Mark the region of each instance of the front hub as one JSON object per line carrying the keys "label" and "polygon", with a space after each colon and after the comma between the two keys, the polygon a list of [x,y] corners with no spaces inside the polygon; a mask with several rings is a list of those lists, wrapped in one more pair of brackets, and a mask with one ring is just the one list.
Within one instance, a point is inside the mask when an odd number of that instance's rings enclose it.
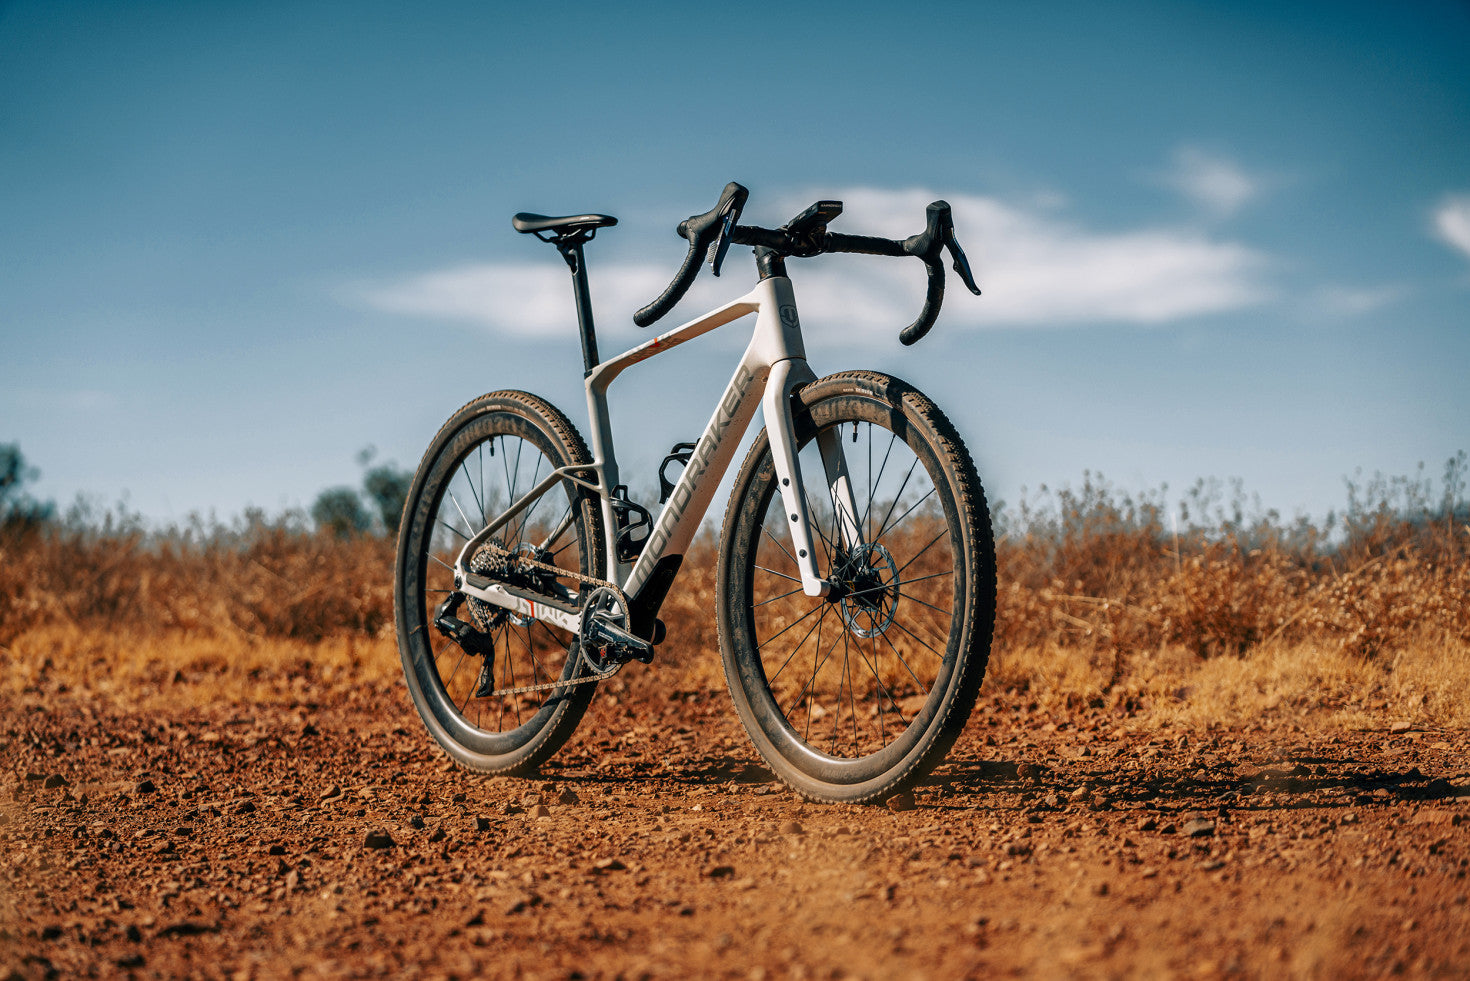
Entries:
{"label": "front hub", "polygon": [[836,578],[844,591],[839,602],[843,618],[850,630],[858,636],[868,638],[884,634],[892,624],[900,596],[897,565],[888,549],[881,544],[863,544],[839,561]]}

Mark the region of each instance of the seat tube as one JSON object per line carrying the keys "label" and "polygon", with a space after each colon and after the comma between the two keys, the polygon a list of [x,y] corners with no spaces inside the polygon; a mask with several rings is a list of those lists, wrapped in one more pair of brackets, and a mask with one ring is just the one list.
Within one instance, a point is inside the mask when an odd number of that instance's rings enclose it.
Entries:
{"label": "seat tube", "polygon": [[597,546],[605,551],[605,564],[609,580],[622,583],[630,566],[618,561],[615,544],[616,534],[616,518],[611,506],[611,491],[620,478],[612,434],[606,390],[608,380],[588,375],[584,382],[590,426],[590,435],[599,498],[597,505],[601,513],[604,536]]}
{"label": "seat tube", "polygon": [[573,289],[584,361],[584,376],[591,373],[599,362],[590,292],[583,251],[583,242],[578,239],[557,242],[557,247],[571,271],[573,280]]}

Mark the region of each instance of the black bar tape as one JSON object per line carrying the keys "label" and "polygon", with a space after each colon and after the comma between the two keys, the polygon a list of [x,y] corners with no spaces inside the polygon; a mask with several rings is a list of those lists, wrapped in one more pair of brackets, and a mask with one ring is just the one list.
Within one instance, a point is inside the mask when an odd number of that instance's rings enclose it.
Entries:
{"label": "black bar tape", "polygon": [[679,224],[677,232],[689,241],[690,248],[679,271],[668,287],[652,302],[635,313],[633,322],[641,327],[647,327],[661,318],[681,300],[696,279],[706,252],[717,237],[725,214],[730,213],[737,219],[748,195],[748,190],[736,182],[730,182],[724,189],[715,207],[706,213],[692,216]]}
{"label": "black bar tape", "polygon": [[945,275],[942,261],[925,261],[928,276],[925,302],[918,319],[900,332],[899,339],[903,345],[912,345],[925,336],[933,326],[941,309],[945,286]]}
{"label": "black bar tape", "polygon": [[691,245],[681,267],[672,282],[654,301],[637,311],[633,318],[636,325],[646,327],[659,320],[671,310],[687,292],[697,276],[701,265],[704,251],[696,245]]}
{"label": "black bar tape", "polygon": [[786,236],[777,230],[753,226],[735,225],[731,232],[730,240],[733,244],[758,247],[766,247],[784,255],[788,255],[790,243]]}
{"label": "black bar tape", "polygon": [[879,237],[843,234],[830,232],[825,235],[823,251],[831,253],[837,252],[883,256],[900,257],[908,255],[903,242]]}

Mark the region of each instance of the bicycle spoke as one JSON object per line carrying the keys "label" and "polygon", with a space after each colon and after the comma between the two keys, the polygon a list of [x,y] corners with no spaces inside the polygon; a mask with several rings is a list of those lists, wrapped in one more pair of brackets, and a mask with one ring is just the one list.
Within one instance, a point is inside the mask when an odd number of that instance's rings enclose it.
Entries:
{"label": "bicycle spoke", "polygon": [[896,571],[901,574],[904,570],[932,547],[937,542],[948,534],[948,530],[944,529],[937,535],[907,562]]}
{"label": "bicycle spoke", "polygon": [[[890,704],[895,704],[890,691],[882,682],[881,674],[860,645],[855,645],[859,657],[868,668],[873,677],[880,694],[888,694]],[[886,727],[883,720],[882,698],[878,696],[875,711],[878,720],[880,747],[888,745],[886,734]],[[874,647],[874,659],[876,659],[876,647]],[[902,719],[901,712],[898,712],[900,719]],[[871,642],[872,638],[868,638],[872,647]]]}
{"label": "bicycle spoke", "polygon": [[881,538],[887,527],[887,522],[901,498],[906,487],[920,461],[916,455],[898,490],[888,508],[883,521],[879,524],[879,530],[875,539]]}
{"label": "bicycle spoke", "polygon": [[477,467],[480,475],[480,487],[482,492],[480,504],[481,510],[481,523],[480,527],[484,527],[488,522],[487,514],[488,486],[485,476],[485,469],[484,458],[485,444],[481,443],[476,448]]}
{"label": "bicycle spoke", "polygon": [[[508,499],[504,502],[504,506],[507,510],[515,501],[515,482],[512,476],[510,465],[510,456],[506,444],[506,436],[500,436],[501,444],[501,457],[502,471],[505,476],[505,487]],[[519,447],[517,457],[517,467],[519,456]]]}
{"label": "bicycle spoke", "polygon": [[[804,740],[810,740],[810,731],[815,701],[813,697],[807,696],[806,701],[807,708]],[[839,631],[839,638],[829,646],[826,653],[821,655],[821,663],[825,663],[840,640],[845,643],[846,631]],[[813,681],[819,668],[819,663],[814,659],[814,670],[812,679],[807,684],[808,689]],[[792,704],[792,710],[798,705],[807,689],[803,688],[803,693],[799,693],[796,700]],[[819,633],[816,652],[820,654],[821,642]],[[788,718],[790,717],[790,708],[782,714]]]}
{"label": "bicycle spoke", "polygon": [[[517,541],[523,539],[526,531],[530,526],[530,520],[536,510],[544,499],[544,494],[537,498],[523,514],[516,536]],[[539,481],[539,471],[544,458],[538,454],[530,485],[533,489]]]}
{"label": "bicycle spoke", "polygon": [[930,490],[926,492],[923,496],[904,512],[891,526],[886,524],[880,528],[878,535],[880,538],[886,532],[895,530],[906,518],[926,500],[935,493],[935,489],[931,486]]}
{"label": "bicycle spoke", "polygon": [[[568,650],[569,645],[555,634],[551,630],[543,621],[538,620],[534,622],[541,627],[549,642],[552,650],[562,650],[568,659],[577,655]],[[567,674],[565,662],[564,661],[562,674]]]}
{"label": "bicycle spoke", "polygon": [[920,680],[907,660],[885,633],[881,635],[884,642],[908,674],[921,693],[927,694],[931,687]]}
{"label": "bicycle spoke", "polygon": [[[809,520],[809,526],[815,530],[825,547],[825,553],[830,565],[832,557],[835,553],[835,547],[831,539],[823,532],[819,520]],[[806,482],[803,480],[802,492],[808,516],[812,518],[815,514],[807,494]]]}
{"label": "bicycle spoke", "polygon": [[895,619],[893,623],[942,661],[945,656],[938,651],[907,627],[902,621]]}
{"label": "bicycle spoke", "polygon": [[[812,676],[804,685],[792,703],[793,708],[805,697],[810,693],[822,666],[825,665],[836,645],[835,641],[823,655],[819,646],[814,650]],[[846,630],[839,633],[841,638],[846,638]],[[785,714],[789,714],[789,710]]]}
{"label": "bicycle spoke", "polygon": [[[464,460],[460,465],[460,470],[464,475],[465,481],[478,506],[483,516],[485,509],[480,496],[476,491],[473,480],[470,475]],[[473,525],[460,507],[459,502],[455,499],[455,506],[464,521],[467,528],[473,528]],[[450,494],[451,498],[455,497],[451,489]]]}
{"label": "bicycle spoke", "polygon": [[[947,571],[905,580],[896,580],[892,582],[859,590],[855,590],[847,594],[848,598],[860,596],[870,593],[884,591],[896,586],[900,586],[931,579],[954,575],[953,569]],[[952,615],[952,611],[941,611],[949,613]]]}
{"label": "bicycle spoke", "polygon": [[541,684],[540,664],[529,638],[529,624],[526,628],[526,637],[522,637],[519,631],[511,631],[525,649],[531,666],[532,674],[531,684]]}
{"label": "bicycle spoke", "polygon": [[761,529],[768,539],[775,544],[778,549],[796,566],[799,568],[799,564],[796,560],[780,541],[769,530],[763,523]]}
{"label": "bicycle spoke", "polygon": [[807,632],[792,650],[792,652],[783,663],[781,668],[777,671],[775,675],[768,678],[769,683],[774,684],[790,662],[805,644],[807,639],[811,637],[813,631],[818,629],[826,618],[826,613],[830,610],[830,606],[823,610],[823,615],[809,628]]}
{"label": "bicycle spoke", "polygon": [[[864,523],[871,529],[870,518],[872,506],[877,489],[881,485],[882,477],[892,450],[897,438],[897,434],[890,434],[890,440],[879,469],[877,476],[870,480],[870,486],[869,496],[863,519]],[[870,442],[871,440],[871,425],[870,427]]]}
{"label": "bicycle spoke", "polygon": [[754,604],[755,607],[760,607],[803,591],[799,587],[761,601]]}
{"label": "bicycle spoke", "polygon": [[560,548],[553,548],[556,542],[573,526],[573,503],[569,501],[566,508],[558,519],[557,526],[541,547],[549,553],[553,560],[565,549],[576,542],[575,538]]}
{"label": "bicycle spoke", "polygon": [[951,618],[953,617],[953,611],[944,609],[940,607],[936,606],[914,596],[907,596],[906,599],[919,604]]}
{"label": "bicycle spoke", "polygon": [[455,535],[467,541],[471,536],[461,531],[452,525],[445,522],[440,518],[437,523]]}
{"label": "bicycle spoke", "polygon": [[[523,438],[518,441],[515,463],[512,469],[513,477],[510,482],[508,507],[514,505],[518,500],[517,492],[519,485],[519,478],[521,474],[521,459],[527,441]],[[511,546],[519,544],[519,540],[507,543]]]}
{"label": "bicycle spoke", "polygon": [[[509,676],[509,682],[505,687],[519,687],[515,670],[514,659],[510,654],[509,644],[507,643],[504,649],[506,654],[505,660]],[[517,726],[523,724],[521,712],[521,700],[519,696],[513,696],[509,699],[502,699],[502,701],[509,701],[514,709]],[[510,631],[508,625],[505,632],[507,636]]]}
{"label": "bicycle spoke", "polygon": [[[874,493],[872,465],[872,422],[868,424],[868,437],[866,442],[867,460],[866,476],[867,480],[867,497],[864,507],[863,525],[867,527],[864,536],[864,541],[872,541],[871,524],[868,517]],[[856,436],[857,427],[855,422],[854,427],[854,433]]]}
{"label": "bicycle spoke", "polygon": [[[468,518],[465,514],[457,498],[452,489],[447,493],[467,528],[473,528],[473,526]],[[473,494],[473,485],[470,489]]]}
{"label": "bicycle spoke", "polygon": [[901,710],[898,710],[891,691],[884,683],[882,677],[880,651],[876,644],[869,638],[869,645],[873,656],[871,661],[864,655],[864,661],[873,675],[875,684],[877,688],[875,712],[877,716],[879,724],[880,746],[887,746],[888,742],[882,700],[882,695],[887,695],[890,706],[894,707],[900,722],[904,722]]}
{"label": "bicycle spoke", "polygon": [[445,682],[446,689],[452,684],[460,667],[468,655],[461,647],[459,657],[456,661],[454,669],[451,672],[449,677]]}

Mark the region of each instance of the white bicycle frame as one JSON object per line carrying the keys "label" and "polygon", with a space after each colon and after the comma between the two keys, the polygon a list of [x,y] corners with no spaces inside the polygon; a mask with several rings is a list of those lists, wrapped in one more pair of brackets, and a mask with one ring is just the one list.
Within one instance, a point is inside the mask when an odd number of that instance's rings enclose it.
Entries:
{"label": "white bicycle frame", "polygon": [[[483,542],[561,481],[569,481],[595,493],[600,501],[608,576],[634,603],[661,559],[685,553],[757,408],[762,408],[803,592],[812,597],[830,594],[832,586],[818,575],[806,496],[796,457],[796,443],[790,406],[793,391],[817,378],[807,362],[792,284],[786,276],[764,277],[751,293],[595,366],[585,379],[594,461],[554,470],[475,535],[461,548],[454,567],[457,588],[468,595],[523,616],[534,617],[575,633],[579,628],[579,614],[514,594],[498,584],[471,582],[468,562]],[[612,381],[628,368],[752,313],[757,315],[752,339],[634,563],[619,562],[616,546],[617,526],[611,490],[620,484],[606,393]],[[855,505],[839,438],[829,431],[817,439],[841,545],[852,551],[863,544]],[[564,525],[550,532],[548,542],[564,532]],[[595,475],[595,483],[582,476],[590,469]]]}

